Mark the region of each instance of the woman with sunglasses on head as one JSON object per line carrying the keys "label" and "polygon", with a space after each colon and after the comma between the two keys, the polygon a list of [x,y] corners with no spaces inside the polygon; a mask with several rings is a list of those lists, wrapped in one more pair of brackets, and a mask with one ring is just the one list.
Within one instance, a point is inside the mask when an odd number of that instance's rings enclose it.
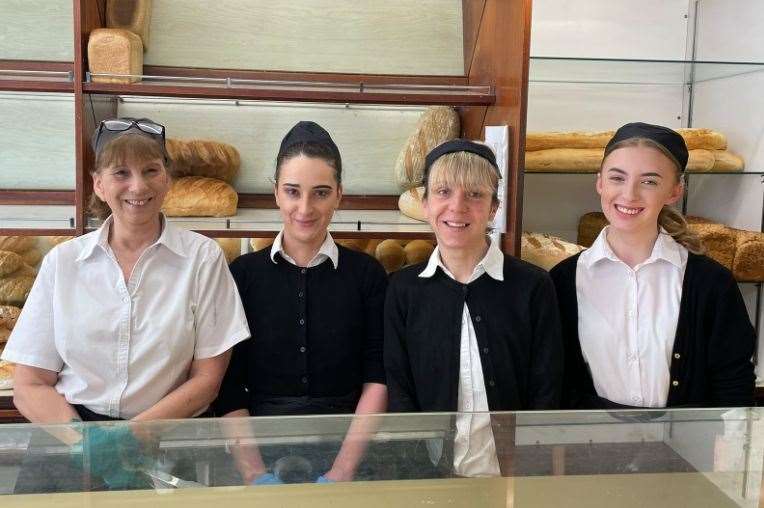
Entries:
{"label": "woman with sunglasses on head", "polygon": [[[56,246],[46,257],[2,357],[16,364],[14,402],[19,411],[33,423],[48,424],[83,420],[90,421],[125,419],[136,421],[193,417],[204,413],[216,396],[234,344],[250,336],[243,310],[221,250],[213,240],[175,227],[159,212],[171,182],[170,163],[165,148],[164,127],[148,119],[121,118],[102,121],[94,133],[93,208],[111,212],[98,230]],[[104,479],[107,488],[127,488],[136,480],[115,459],[117,453],[138,461],[140,444],[127,428],[86,427],[85,439],[77,432],[64,433],[61,439],[88,454],[92,472]],[[82,490],[82,477],[56,469],[63,466],[55,462],[27,468],[21,475],[16,491]]]}
{"label": "woman with sunglasses on head", "polygon": [[[428,262],[406,268],[392,275],[385,305],[385,363],[391,411],[406,412],[458,411],[467,413],[476,412],[556,408],[559,402],[562,361],[559,320],[553,285],[546,272],[525,262],[504,254],[486,233],[498,207],[498,186],[500,175],[493,152],[487,146],[462,139],[442,143],[427,155],[424,174],[425,189],[423,207],[438,243]],[[501,474],[490,416],[484,414],[458,416],[452,453],[428,445],[429,460],[450,474],[462,476],[495,476]]]}
{"label": "woman with sunglasses on head", "polygon": [[596,184],[603,212],[610,223],[587,250],[562,262],[551,271],[560,304],[565,350],[565,375],[564,406],[570,408],[666,407],[687,406],[747,406],[753,404],[754,377],[752,359],[756,339],[738,287],[730,271],[704,255],[700,240],[688,230],[685,219],[670,207],[683,196],[683,175],[689,154],[683,138],[673,130],[655,125],[634,122],[620,127],[608,144]]}
{"label": "woman with sunglasses on head", "polygon": [[[327,132],[315,122],[302,121],[295,125],[283,139],[277,156],[274,192],[284,225],[271,247],[239,257],[230,266],[246,311],[253,338],[236,345],[216,406],[216,413],[229,417],[353,413],[358,415],[385,412],[387,400],[382,352],[383,335],[382,318],[386,281],[384,269],[373,257],[336,245],[327,229],[342,197],[342,163],[338,148]],[[321,456],[313,466],[319,482],[352,480],[359,466],[366,447],[364,418],[356,419],[339,451],[330,447],[318,451]],[[280,450],[264,449],[265,462],[256,448],[246,450],[239,448],[233,452],[238,455],[238,467],[244,480],[250,483],[279,483],[278,475],[268,471]]]}

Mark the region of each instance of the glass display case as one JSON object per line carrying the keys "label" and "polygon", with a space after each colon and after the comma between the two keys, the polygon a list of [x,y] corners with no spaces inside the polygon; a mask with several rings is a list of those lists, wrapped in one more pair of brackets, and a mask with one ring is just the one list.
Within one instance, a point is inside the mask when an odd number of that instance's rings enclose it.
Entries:
{"label": "glass display case", "polygon": [[[202,506],[213,502],[227,506],[362,506],[543,507],[549,506],[692,507],[759,506],[764,450],[760,409],[734,409],[493,413],[489,414],[392,414],[361,417],[343,416],[271,417],[240,419],[195,419],[137,424],[122,422],[52,425],[8,424],[0,436],[0,488],[3,507],[61,506]],[[501,477],[466,478],[453,474],[453,443],[459,419],[489,416]],[[352,482],[316,483],[316,479],[329,469],[343,442],[365,443],[368,448]],[[267,469],[281,484],[249,485],[242,479],[236,457],[252,447],[258,448]],[[140,452],[127,454],[124,440],[111,441],[108,450],[96,433],[130,434],[140,445]],[[97,475],[107,458],[114,467],[104,477]],[[120,483],[117,469],[130,480]]]}

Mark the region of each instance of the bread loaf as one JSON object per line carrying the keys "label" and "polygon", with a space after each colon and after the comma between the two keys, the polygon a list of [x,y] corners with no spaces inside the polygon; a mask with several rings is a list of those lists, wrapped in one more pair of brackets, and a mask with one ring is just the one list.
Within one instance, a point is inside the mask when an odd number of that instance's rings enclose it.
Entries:
{"label": "bread loaf", "polygon": [[51,248],[56,246],[64,242],[74,238],[73,236],[48,236],[50,237],[45,237]]}
{"label": "bread loaf", "polygon": [[[534,151],[558,148],[604,148],[616,132],[608,129],[608,131],[590,132],[579,131],[565,132],[529,132],[526,136],[525,151]],[[688,150],[700,149],[717,150],[724,150],[728,147],[726,138],[722,133],[706,128],[680,128],[675,130],[685,139]]]}
{"label": "bread loaf", "polygon": [[594,242],[602,230],[608,223],[608,221],[602,212],[591,212],[583,215],[579,221],[577,243],[584,247],[590,247]]}
{"label": "bread loaf", "polygon": [[388,274],[398,270],[403,267],[406,261],[406,257],[404,249],[398,242],[392,239],[387,239],[378,244],[375,252],[375,256],[383,266]]}
{"label": "bread loaf", "polygon": [[0,390],[9,390],[13,388],[13,384],[14,364],[0,359]]}
{"label": "bread loaf", "polygon": [[565,259],[582,251],[585,247],[571,243],[550,235],[524,232],[521,241],[521,259],[529,262],[546,270],[549,270]]}
{"label": "bread loaf", "polygon": [[712,222],[707,219],[699,217],[688,216],[687,221],[689,226],[689,230],[699,236],[703,243],[706,249],[706,255],[723,265],[732,271],[733,262],[737,240],[734,230],[724,225]]}
{"label": "bread loaf", "polygon": [[32,267],[37,266],[42,258],[42,253],[38,249],[34,248],[24,252],[21,256],[24,263]]}
{"label": "bread loaf", "polygon": [[0,236],[0,250],[15,252],[21,254],[36,246],[36,237],[28,236]]}
{"label": "bread loaf", "polygon": [[203,216],[222,217],[235,215],[238,202],[238,194],[230,185],[220,180],[201,177],[184,177],[174,181],[164,200],[163,210],[167,216]]}
{"label": "bread loaf", "polygon": [[413,240],[407,244],[404,248],[406,259],[406,265],[410,265],[428,261],[434,249],[433,243],[427,240],[417,239],[419,240]]}
{"label": "bread loaf", "polygon": [[732,270],[734,275],[737,280],[751,282],[764,282],[764,233],[736,230],[736,249],[734,257]]}
{"label": "bread loaf", "polygon": [[151,15],[152,9],[151,0],[107,0],[106,11],[106,26],[110,28],[125,29],[135,34],[141,38],[144,51],[148,49],[149,41]]}
{"label": "bread loaf", "polygon": [[384,240],[380,239],[370,239],[368,242],[364,251],[367,254],[374,257],[376,256],[376,249],[379,244]]}
{"label": "bread loaf", "polygon": [[714,151],[702,149],[694,149],[689,151],[689,155],[686,170],[688,171],[703,172],[710,171],[713,169],[715,162]]}
{"label": "bread loaf", "polygon": [[7,342],[10,336],[11,332],[12,331],[8,329],[3,327],[0,327],[0,346],[4,346]]}
{"label": "bread loaf", "polygon": [[271,246],[274,242],[274,238],[250,238],[250,244],[253,250],[254,251],[258,251]]}
{"label": "bread loaf", "polygon": [[127,30],[119,29],[104,28],[92,30],[88,43],[88,59],[90,72],[94,74],[104,74],[133,75],[124,77],[102,76],[92,75],[92,82],[127,84],[140,81],[143,73],[143,46],[140,37]]}
{"label": "bread loaf", "polygon": [[358,252],[364,252],[366,247],[368,243],[368,239],[358,238],[356,239],[342,239],[336,240],[337,244]]}
{"label": "bread loaf", "polygon": [[427,153],[435,147],[447,140],[457,138],[460,132],[460,121],[458,113],[452,107],[440,106],[428,107],[422,115],[415,130],[408,139],[406,144],[400,153],[395,166],[395,175],[398,185],[404,190],[422,184],[425,160]]}
{"label": "bread loaf", "polygon": [[417,220],[426,221],[426,218],[422,204],[422,200],[424,193],[424,186],[419,186],[406,191],[399,197],[398,205],[401,212],[408,217]]}
{"label": "bread loaf", "polygon": [[0,251],[0,277],[2,277],[12,273],[19,269],[23,263],[22,256],[14,252],[8,251]]}
{"label": "bread loaf", "polygon": [[24,303],[34,282],[34,277],[24,273],[19,275],[23,268],[10,275],[0,279],[0,305],[14,305],[19,306]]}
{"label": "bread loaf", "polygon": [[220,179],[230,184],[238,173],[241,165],[240,155],[236,148],[229,144],[206,140],[197,140],[167,139],[166,146],[168,154],[174,163],[176,175],[180,177],[189,176],[199,176]]}
{"label": "bread loaf", "polygon": [[720,171],[718,172],[728,171],[732,172],[737,171],[742,171],[745,167],[745,163],[742,157],[728,151],[720,150],[715,150],[713,153],[715,160],[713,167],[713,171]]}
{"label": "bread loaf", "polygon": [[603,157],[604,151],[602,148],[555,148],[535,151],[525,153],[525,170],[541,172],[566,171],[574,172],[581,171],[590,171],[594,172],[599,171]]}
{"label": "bread loaf", "polygon": [[4,329],[12,330],[20,314],[21,310],[19,307],[8,305],[0,305],[0,328],[6,328]]}
{"label": "bread loaf", "polygon": [[238,238],[216,238],[215,240],[220,246],[223,252],[226,259],[226,262],[230,264],[232,261],[241,255],[241,240]]}

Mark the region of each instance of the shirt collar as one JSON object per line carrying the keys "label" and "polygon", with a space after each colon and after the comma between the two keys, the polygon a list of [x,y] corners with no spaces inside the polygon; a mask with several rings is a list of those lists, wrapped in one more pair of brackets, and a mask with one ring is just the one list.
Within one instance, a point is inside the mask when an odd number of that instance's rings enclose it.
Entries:
{"label": "shirt collar", "polygon": [[[75,261],[83,261],[92,255],[98,246],[105,252],[110,249],[108,242],[110,229],[113,224],[113,216],[110,215],[92,236],[88,236],[83,249]],[[182,247],[182,241],[178,230],[168,222],[164,214],[160,214],[160,218],[162,231],[155,244],[159,244],[163,245],[176,254],[182,257],[186,257]]]}
{"label": "shirt collar", "polygon": [[[681,247],[662,227],[649,257],[637,266],[642,266],[656,261],[660,259],[666,261],[679,268],[682,267]],[[595,241],[590,248],[583,252],[581,256],[589,269],[598,262],[607,259],[616,262],[622,262],[611,249],[606,237],[609,226],[606,226],[600,233]]]}
{"label": "shirt collar", "polygon": [[[313,267],[319,265],[326,259],[330,259],[335,270],[338,266],[339,250],[330,233],[327,231],[326,237],[324,241],[315,256],[308,262],[308,267]],[[273,262],[277,264],[276,254],[278,254],[283,258],[292,264],[296,265],[295,261],[283,250],[283,228],[275,238],[270,251],[270,257]]]}
{"label": "shirt collar", "polygon": [[[496,243],[488,237],[489,247],[484,257],[476,266],[470,279],[471,282],[478,278],[483,273],[487,273],[489,276],[498,281],[503,281],[504,255]],[[435,273],[439,266],[451,279],[455,278],[442,262],[439,252],[439,248],[436,246],[432,253],[424,270],[420,272],[419,277],[424,278],[432,277]]]}

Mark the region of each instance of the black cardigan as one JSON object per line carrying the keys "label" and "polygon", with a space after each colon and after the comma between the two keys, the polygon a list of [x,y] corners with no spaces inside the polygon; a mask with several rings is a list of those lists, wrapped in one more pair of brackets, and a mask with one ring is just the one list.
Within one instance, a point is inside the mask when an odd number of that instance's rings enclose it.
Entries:
{"label": "black cardigan", "polygon": [[434,411],[457,411],[462,317],[465,300],[469,309],[478,342],[489,410],[549,409],[558,407],[562,378],[562,356],[559,317],[553,285],[547,273],[525,262],[505,255],[503,271],[505,281],[498,281],[485,274],[466,286],[450,278],[439,268],[431,278],[417,277],[425,267],[424,263],[405,268],[392,276],[385,303],[385,362],[389,399],[389,410],[395,412]]}
{"label": "black cardigan", "polygon": [[[751,360],[755,345],[755,334],[738,287],[730,271],[708,257],[689,253],[683,283],[677,328],[670,366],[671,383],[667,400],[667,407],[721,407],[753,405],[754,383],[754,368]],[[589,368],[584,360],[578,334],[578,309],[576,287],[576,272],[579,254],[563,261],[550,271],[559,301],[565,351],[564,385],[562,407],[567,408],[604,408],[617,405],[597,395]]]}

